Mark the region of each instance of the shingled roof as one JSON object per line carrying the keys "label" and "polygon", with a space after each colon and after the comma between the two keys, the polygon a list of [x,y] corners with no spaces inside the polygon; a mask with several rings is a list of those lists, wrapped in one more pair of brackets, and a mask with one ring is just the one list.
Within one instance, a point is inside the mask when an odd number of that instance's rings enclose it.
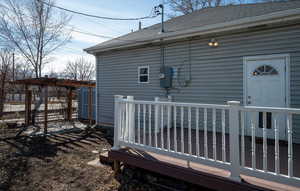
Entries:
{"label": "shingled roof", "polygon": [[227,27],[240,26],[246,23],[252,23],[252,25],[259,24],[260,21],[273,20],[282,18],[300,16],[300,1],[290,1],[286,2],[259,3],[255,4],[233,5],[202,9],[189,14],[173,18],[165,22],[165,32],[160,34],[161,24],[156,24],[151,26],[125,35],[99,44],[86,49],[84,50],[90,53],[93,53],[122,48],[140,45],[152,42],[159,41],[160,39],[175,38],[184,35],[193,34],[201,32],[210,32],[217,29],[224,29]]}

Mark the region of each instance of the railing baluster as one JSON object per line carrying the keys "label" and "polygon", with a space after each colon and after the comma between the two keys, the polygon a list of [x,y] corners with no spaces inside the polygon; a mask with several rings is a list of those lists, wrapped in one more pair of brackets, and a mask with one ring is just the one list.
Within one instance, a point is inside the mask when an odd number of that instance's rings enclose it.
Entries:
{"label": "railing baluster", "polygon": [[152,123],[151,125],[152,121],[152,117],[151,119],[152,115],[151,117],[152,113],[152,110],[151,112],[152,108],[152,106],[153,105],[149,104],[149,133],[148,131],[149,135],[149,146],[152,146],[152,132],[151,134],[152,130],[151,127],[152,129]]}
{"label": "railing baluster", "polygon": [[207,108],[204,108],[204,154],[205,158],[208,158],[208,152],[207,137]]}
{"label": "railing baluster", "polygon": [[127,136],[127,140],[129,144],[130,141],[130,119],[129,108],[129,104],[127,101],[126,106],[126,122]]}
{"label": "railing baluster", "polygon": [[174,117],[174,151],[177,152],[177,123],[176,125],[177,121],[177,109],[175,104],[174,107],[174,112],[173,110],[174,114],[173,113]]}
{"label": "railing baluster", "polygon": [[240,113],[241,117],[241,162],[243,168],[245,165],[245,114],[242,110]]}
{"label": "railing baluster", "polygon": [[161,105],[161,148],[164,149],[164,134],[163,136],[164,132],[163,134],[164,128],[164,118],[163,120],[164,116],[164,105]]}
{"label": "railing baluster", "polygon": [[122,133],[123,139],[123,141],[125,141],[126,133],[126,125],[127,127],[126,122],[127,124],[126,119],[126,103],[123,103],[121,107],[122,107],[122,123],[123,129],[122,127],[123,131]]}
{"label": "railing baluster", "polygon": [[256,126],[255,128],[256,124],[255,119],[255,114],[253,111],[251,123],[251,127],[252,139],[251,137],[252,145],[251,153],[252,159],[252,168],[255,169],[256,169],[256,142],[255,138],[256,140],[255,130]]}
{"label": "railing baluster", "polygon": [[136,110],[135,105],[136,105],[135,103],[131,103],[131,112],[130,110],[131,114],[131,120],[130,118],[131,122],[132,129],[131,132],[131,141],[134,143],[136,143],[136,135],[135,120],[135,110],[136,112],[135,108]]}
{"label": "railing baluster", "polygon": [[192,148],[191,133],[191,107],[188,107],[188,141],[189,153],[191,156],[192,152]]}
{"label": "railing baluster", "polygon": [[[158,126],[159,120],[158,122],[159,112],[159,106],[157,103],[155,106],[155,134],[154,132],[155,140],[155,145],[156,149],[158,146],[158,142],[157,135],[159,127]],[[157,97],[156,99],[155,97],[155,101],[158,101]]]}
{"label": "railing baluster", "polygon": [[147,105],[143,104],[143,144],[146,145],[146,106]]}
{"label": "railing baluster", "polygon": [[184,153],[184,107],[181,107],[181,152]]}
{"label": "railing baluster", "polygon": [[171,106],[167,106],[167,145],[168,143],[167,148],[169,152],[170,150],[170,143],[171,145],[170,140],[170,131],[171,117]]}
{"label": "railing baluster", "polygon": [[288,141],[288,175],[289,177],[293,177],[293,151],[292,134],[292,114],[288,114],[287,119],[287,125]]}
{"label": "railing baluster", "polygon": [[280,165],[279,150],[279,131],[276,117],[277,117],[277,115],[275,116],[274,114],[274,122],[275,138],[275,172],[277,175],[280,174]]}
{"label": "railing baluster", "polygon": [[195,113],[196,117],[196,156],[200,157],[198,156],[200,156],[200,152],[199,139],[199,108],[196,108],[196,115]]}
{"label": "railing baluster", "polygon": [[266,112],[263,112],[263,169],[266,173],[267,169],[267,137],[266,116],[267,115]]}
{"label": "railing baluster", "polygon": [[217,154],[216,147],[216,110],[217,109],[213,108],[212,113],[213,115],[212,116],[213,120],[212,118],[213,132],[213,159],[215,160],[217,159],[216,152]]}
{"label": "railing baluster", "polygon": [[140,125],[141,127],[140,120],[140,104],[137,104],[138,110],[138,143],[140,144],[141,143],[140,138],[140,127],[141,129]]}
{"label": "railing baluster", "polygon": [[222,113],[222,161],[226,162],[226,147],[225,132],[225,111],[223,108]]}

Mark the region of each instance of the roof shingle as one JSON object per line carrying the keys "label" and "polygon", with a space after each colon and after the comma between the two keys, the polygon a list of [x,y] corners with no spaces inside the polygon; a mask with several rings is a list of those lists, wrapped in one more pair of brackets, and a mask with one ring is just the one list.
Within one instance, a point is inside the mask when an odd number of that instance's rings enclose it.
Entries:
{"label": "roof shingle", "polygon": [[[265,15],[278,12],[294,9],[300,8],[300,1],[289,1],[287,2],[281,2],[261,3],[253,4],[233,5],[223,6],[212,8],[207,8],[199,10],[189,14],[173,18],[165,22],[165,36],[179,31],[183,32],[193,28],[199,28],[200,31],[202,27],[218,24],[235,21],[242,19]],[[148,41],[161,38],[159,34],[161,25],[160,24],[156,24],[151,26],[125,35],[111,40],[106,41],[97,45],[86,49],[87,52],[92,51],[111,48],[117,48],[121,46],[128,46],[133,45],[139,43],[144,43]]]}

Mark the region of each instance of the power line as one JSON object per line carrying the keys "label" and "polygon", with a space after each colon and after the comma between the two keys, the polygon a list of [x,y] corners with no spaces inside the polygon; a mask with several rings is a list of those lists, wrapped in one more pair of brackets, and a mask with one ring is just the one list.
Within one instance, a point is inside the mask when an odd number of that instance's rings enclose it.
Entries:
{"label": "power line", "polygon": [[98,37],[103,38],[112,39],[116,37],[114,37],[108,36],[95,34],[93,33],[82,31],[75,29],[74,28],[74,27],[70,29],[72,31],[70,32],[75,32],[90,36]]}
{"label": "power line", "polygon": [[69,12],[80,15],[84,16],[91,17],[99,19],[113,20],[126,21],[140,20],[149,19],[157,17],[157,15],[153,15],[153,10],[152,10],[150,15],[148,16],[141,17],[137,18],[119,18],[109,17],[94,15],[81,12],[72,10],[59,6],[53,5],[43,1],[44,0],[37,0],[40,2],[49,6],[54,7],[61,10]]}
{"label": "power line", "polygon": [[143,43],[148,41],[146,40],[133,40],[119,39],[123,36],[119,37],[114,37],[102,35],[100,35],[88,32],[79,30],[77,27],[75,31],[74,28],[76,27],[72,26],[70,27],[73,27],[68,29],[72,32],[75,32],[90,36],[98,37],[103,38],[108,38],[115,41],[129,42],[134,43]]}

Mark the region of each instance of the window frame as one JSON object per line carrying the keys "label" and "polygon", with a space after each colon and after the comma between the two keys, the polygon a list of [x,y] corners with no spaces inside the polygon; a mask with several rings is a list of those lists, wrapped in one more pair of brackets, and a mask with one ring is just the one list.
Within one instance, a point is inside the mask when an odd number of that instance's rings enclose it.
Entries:
{"label": "window frame", "polygon": [[[150,81],[150,69],[149,65],[145,66],[139,66],[138,69],[138,83],[141,84],[148,84]],[[147,76],[148,78],[147,82],[141,82],[140,79],[141,76]],[[140,70],[143,69],[146,68],[147,70],[147,74],[142,74],[141,75]]]}

